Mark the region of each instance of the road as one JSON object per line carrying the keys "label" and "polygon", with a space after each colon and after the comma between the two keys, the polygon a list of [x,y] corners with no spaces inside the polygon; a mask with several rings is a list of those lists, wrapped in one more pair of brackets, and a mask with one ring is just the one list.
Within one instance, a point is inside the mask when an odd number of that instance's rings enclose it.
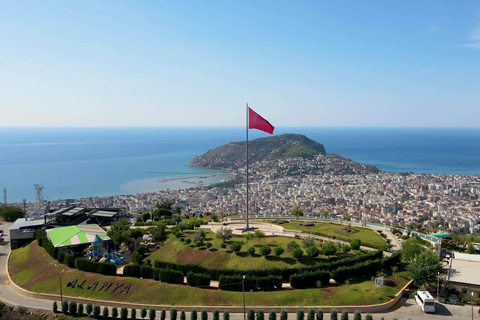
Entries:
{"label": "road", "polygon": [[[472,310],[470,306],[450,305],[436,304],[437,312],[434,314],[426,314],[418,307],[413,299],[402,299],[395,307],[387,311],[373,314],[373,319],[380,320],[383,316],[385,320],[391,320],[396,319],[400,320],[433,319],[454,319],[465,320],[472,319]],[[35,309],[52,311],[52,301],[27,297],[14,290],[8,280],[6,269],[7,258],[10,250],[8,229],[11,224],[4,222],[0,228],[5,231],[5,239],[4,243],[0,244],[0,300],[7,304],[15,306],[22,306],[31,309]],[[231,320],[243,320],[243,313],[232,313],[230,316]],[[477,314],[478,307],[474,307],[474,318],[480,318]],[[296,313],[289,314],[289,319],[296,319]],[[224,306],[217,308],[222,311],[226,309]],[[139,315],[140,307],[137,310],[137,318]],[[329,315],[325,315],[324,319],[330,318]],[[197,311],[200,311],[202,307],[198,306]],[[187,319],[191,318],[187,312]],[[341,313],[341,307],[337,309]],[[119,302],[118,307],[122,306]],[[353,317],[352,313],[349,317]]]}

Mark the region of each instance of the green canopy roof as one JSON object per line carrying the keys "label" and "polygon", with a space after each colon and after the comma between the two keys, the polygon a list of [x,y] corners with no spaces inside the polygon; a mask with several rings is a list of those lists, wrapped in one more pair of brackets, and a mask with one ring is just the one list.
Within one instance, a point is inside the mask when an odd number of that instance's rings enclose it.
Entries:
{"label": "green canopy roof", "polygon": [[451,234],[446,232],[441,232],[443,233],[439,233],[433,234],[433,236],[439,238],[448,239],[452,238]]}
{"label": "green canopy roof", "polygon": [[55,247],[59,247],[70,246],[89,243],[96,242],[100,239],[104,241],[110,240],[106,233],[102,228],[95,224],[89,224],[85,225],[79,225],[73,226],[63,227],[52,229],[47,230],[47,236]]}

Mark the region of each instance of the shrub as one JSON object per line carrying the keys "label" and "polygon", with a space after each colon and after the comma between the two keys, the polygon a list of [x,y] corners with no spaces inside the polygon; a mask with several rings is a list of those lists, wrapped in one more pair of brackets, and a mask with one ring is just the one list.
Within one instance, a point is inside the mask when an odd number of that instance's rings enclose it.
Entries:
{"label": "shrub", "polygon": [[264,256],[266,256],[270,254],[272,250],[271,250],[270,246],[265,245],[260,248],[260,254]]}
{"label": "shrub", "polygon": [[163,308],[160,313],[160,318],[161,320],[165,320],[166,316],[166,312]]}
{"label": "shrub", "polygon": [[359,250],[361,245],[361,241],[358,239],[353,239],[350,241],[350,245],[352,249],[353,250]]}
{"label": "shrub", "polygon": [[139,278],[141,277],[141,267],[140,265],[132,264],[124,267],[123,274],[125,276]]}
{"label": "shrub", "polygon": [[300,246],[296,241],[292,241],[287,244],[287,251],[292,252],[296,249],[300,248]]}
{"label": "shrub", "polygon": [[103,311],[102,315],[104,319],[108,319],[109,315],[109,311],[108,307],[105,306],[103,310]]}
{"label": "shrub", "polygon": [[140,311],[140,315],[143,320],[147,315],[147,309],[144,307],[142,307]]}
{"label": "shrub", "polygon": [[318,287],[317,282],[320,281],[321,285],[328,285],[330,280],[330,273],[327,271],[316,271],[314,272],[307,272],[299,273],[291,275],[289,281],[292,287],[297,289],[306,288],[314,288]]}
{"label": "shrub", "polygon": [[302,258],[303,254],[303,250],[299,248],[297,248],[293,250],[292,254],[294,258],[298,259]]}
{"label": "shrub", "polygon": [[76,316],[77,314],[77,305],[76,301],[71,301],[69,304],[69,312],[72,316]]}
{"label": "shrub", "polygon": [[282,247],[278,246],[273,249],[274,253],[274,254],[276,257],[280,257],[284,252],[284,249]]}
{"label": "shrub", "polygon": [[219,311],[220,310],[217,309],[213,310],[213,320],[219,320]]}
{"label": "shrub", "polygon": [[[149,320],[155,320],[156,316],[156,310],[152,308],[150,309],[149,310]],[[184,313],[183,310],[182,312]]]}
{"label": "shrub", "polygon": [[304,320],[304,313],[303,309],[298,309],[296,315],[296,319],[299,320]]}
{"label": "shrub", "polygon": [[190,286],[199,287],[206,287],[210,286],[211,278],[208,274],[204,274],[189,272],[187,275],[187,282]]}
{"label": "shrub", "polygon": [[189,245],[190,244],[192,240],[188,238],[186,239],[185,240],[185,244]]}
{"label": "shrub", "polygon": [[202,309],[201,312],[201,320],[208,320],[208,314],[206,310],[204,309]]}
{"label": "shrub", "polygon": [[323,320],[323,311],[324,310],[320,309],[318,310],[317,311],[317,319],[315,320]]}
{"label": "shrub", "polygon": [[311,246],[306,249],[306,251],[307,255],[311,258],[319,257],[317,256],[320,254],[320,250],[315,246]]}
{"label": "shrub", "polygon": [[205,243],[206,248],[211,248],[212,247],[212,243],[210,242],[206,242],[208,243]]}
{"label": "shrub", "polygon": [[335,254],[337,250],[335,244],[331,242],[328,242],[322,246],[322,251],[324,255],[329,256],[333,255]]}
{"label": "shrub", "polygon": [[118,317],[118,309],[117,307],[113,307],[112,310],[112,318],[115,319]]}
{"label": "shrub", "polygon": [[62,313],[67,314],[68,312],[68,302],[67,300],[63,300],[62,305]]}
{"label": "shrub", "polygon": [[330,319],[333,320],[338,320],[337,314],[337,310],[336,309],[332,309],[330,313]]}
{"label": "shrub", "polygon": [[136,310],[135,308],[131,308],[131,314],[130,319],[132,320],[136,320]]}
{"label": "shrub", "polygon": [[269,313],[269,315],[268,320],[277,320],[276,317],[276,312],[273,310],[272,309]]}
{"label": "shrub", "polygon": [[371,314],[366,314],[366,318],[364,319],[369,320],[373,320],[373,318]]}
{"label": "shrub", "polygon": [[197,313],[196,309],[192,309],[191,312],[191,320],[197,320]]}
{"label": "shrub", "polygon": [[361,312],[357,310],[354,312],[353,320],[361,320]]}
{"label": "shrub", "polygon": [[256,316],[256,320],[265,320],[264,317],[264,312],[261,308],[259,311],[258,309]]}
{"label": "shrub", "polygon": [[93,316],[96,320],[97,319],[100,317],[100,306],[96,305],[93,308]]}
{"label": "shrub", "polygon": [[302,245],[304,248],[308,248],[313,246],[315,245],[314,238],[311,236],[308,236],[304,237],[302,241]]}
{"label": "shrub", "polygon": [[234,243],[233,241],[230,247],[231,250],[237,253],[240,251],[243,245],[243,242],[238,241],[234,241]]}
{"label": "shrub", "polygon": [[348,320],[348,311],[344,310],[343,309],[341,316],[341,320]]}
{"label": "shrub", "polygon": [[255,253],[255,248],[253,247],[251,247],[247,249],[247,253],[251,256],[253,256]]}
{"label": "shrub", "polygon": [[247,320],[255,320],[255,313],[253,309],[249,309],[247,313]]}
{"label": "shrub", "polygon": [[280,320],[288,320],[288,313],[284,308],[281,312],[280,316]]}
{"label": "shrub", "polygon": [[163,282],[170,283],[179,284],[183,284],[184,280],[183,272],[171,269],[160,269],[159,274],[159,280]]}
{"label": "shrub", "polygon": [[58,306],[56,301],[54,301],[53,304],[52,309],[53,313],[57,313],[58,311]]}
{"label": "shrub", "polygon": [[310,308],[309,310],[308,308],[307,316],[307,320],[315,320],[315,313],[314,309]]}
{"label": "shrub", "polygon": [[[222,242],[220,245],[221,248],[225,249],[227,245],[225,244],[227,243]],[[224,314],[225,316],[225,313]]]}
{"label": "shrub", "polygon": [[223,314],[223,320],[230,320],[230,315],[228,310],[225,310]]}
{"label": "shrub", "polygon": [[65,255],[65,253],[61,251],[60,251],[57,256],[57,259],[59,263],[64,263]]}
{"label": "shrub", "polygon": [[174,308],[170,310],[170,320],[177,320],[177,309]]}
{"label": "shrub", "polygon": [[127,320],[128,318],[128,309],[126,307],[122,307],[120,312],[120,316],[121,320]]}
{"label": "shrub", "polygon": [[[244,282],[246,291],[255,290],[268,291],[276,289],[280,289],[282,285],[282,277],[269,275],[265,277],[257,277],[247,276]],[[219,288],[222,290],[238,291],[242,291],[242,280],[243,276],[239,275],[232,276],[228,276],[222,275],[219,280]]]}
{"label": "shrub", "polygon": [[153,279],[153,273],[154,269],[150,266],[146,265],[142,265],[140,269],[140,274],[142,278],[147,279]]}
{"label": "shrub", "polygon": [[87,303],[86,308],[86,312],[89,317],[92,313],[93,309],[93,307],[91,303]]}
{"label": "shrub", "polygon": [[79,316],[83,316],[84,314],[84,307],[83,303],[79,303],[77,309],[77,313]]}
{"label": "shrub", "polygon": [[[101,262],[96,262],[83,258],[77,258],[74,263],[75,267],[76,268],[82,271],[84,271],[98,273],[105,275],[116,275],[116,265],[109,262],[99,263]],[[68,258],[68,254],[65,259],[67,260]]]}
{"label": "shrub", "polygon": [[199,240],[195,241],[195,247],[199,248],[200,247],[203,245],[203,242]]}

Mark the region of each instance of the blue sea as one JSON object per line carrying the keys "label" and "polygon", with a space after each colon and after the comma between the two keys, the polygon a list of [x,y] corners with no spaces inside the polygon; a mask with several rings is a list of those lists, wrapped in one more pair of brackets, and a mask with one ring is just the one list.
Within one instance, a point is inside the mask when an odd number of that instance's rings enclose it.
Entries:
{"label": "blue sea", "polygon": [[[163,189],[158,182],[162,180],[202,175],[216,171],[184,166],[194,157],[228,142],[245,140],[245,128],[232,128],[0,128],[0,188],[8,188],[8,202],[20,202],[24,197],[29,201],[35,201],[34,183],[44,184],[44,198],[48,200],[149,192]],[[277,128],[274,134],[299,133],[325,145],[327,153],[336,153],[355,161],[376,166],[383,171],[475,175],[480,175],[480,128]],[[269,135],[257,130],[249,130],[250,140]]]}

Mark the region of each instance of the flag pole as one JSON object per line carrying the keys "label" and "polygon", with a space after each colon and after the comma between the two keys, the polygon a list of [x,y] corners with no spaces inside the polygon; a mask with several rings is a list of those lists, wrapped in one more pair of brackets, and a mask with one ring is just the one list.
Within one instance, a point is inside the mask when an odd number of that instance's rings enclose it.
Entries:
{"label": "flag pole", "polygon": [[249,120],[249,113],[248,102],[246,105],[246,229],[244,230],[248,231],[249,227],[249,147],[248,140]]}

